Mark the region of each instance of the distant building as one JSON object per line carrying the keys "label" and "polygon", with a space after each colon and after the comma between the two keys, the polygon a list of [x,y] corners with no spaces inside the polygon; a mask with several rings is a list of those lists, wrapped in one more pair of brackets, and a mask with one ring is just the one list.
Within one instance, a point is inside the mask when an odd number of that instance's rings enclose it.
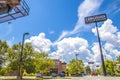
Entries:
{"label": "distant building", "polygon": [[59,59],[55,59],[53,60],[54,64],[54,68],[51,68],[50,71],[51,73],[55,73],[59,74],[64,71],[65,73],[66,71],[66,63],[59,60]]}

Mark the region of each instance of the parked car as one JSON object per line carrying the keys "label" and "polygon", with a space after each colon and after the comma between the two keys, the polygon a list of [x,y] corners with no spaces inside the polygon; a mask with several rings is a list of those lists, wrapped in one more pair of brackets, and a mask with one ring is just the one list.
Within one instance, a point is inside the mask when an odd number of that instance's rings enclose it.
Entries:
{"label": "parked car", "polygon": [[92,76],[98,76],[98,74],[96,73],[92,73]]}
{"label": "parked car", "polygon": [[57,73],[52,73],[52,75],[51,73],[52,77],[57,77]]}
{"label": "parked car", "polygon": [[62,72],[58,75],[61,77],[65,77],[65,73]]}
{"label": "parked car", "polygon": [[42,75],[39,71],[36,75],[37,78],[42,78]]}

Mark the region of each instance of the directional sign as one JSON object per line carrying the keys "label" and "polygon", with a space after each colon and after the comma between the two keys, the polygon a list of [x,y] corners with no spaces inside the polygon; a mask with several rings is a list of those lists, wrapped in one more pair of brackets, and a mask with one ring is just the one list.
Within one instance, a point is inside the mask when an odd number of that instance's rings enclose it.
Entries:
{"label": "directional sign", "polygon": [[99,15],[92,16],[86,17],[85,18],[85,24],[93,23],[98,22],[104,21],[108,19],[107,18],[106,14],[101,14]]}

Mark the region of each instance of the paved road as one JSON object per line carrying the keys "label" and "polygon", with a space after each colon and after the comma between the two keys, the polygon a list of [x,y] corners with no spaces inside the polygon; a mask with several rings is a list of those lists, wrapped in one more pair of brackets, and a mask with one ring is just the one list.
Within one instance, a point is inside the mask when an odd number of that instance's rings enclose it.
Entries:
{"label": "paved road", "polygon": [[[111,77],[97,76],[85,76],[83,77],[67,77],[59,79],[60,78],[54,79],[42,79],[45,80],[120,80],[120,77]],[[17,77],[13,76],[15,77],[7,76],[2,76],[1,78],[0,76],[0,80],[10,78],[8,79],[13,79],[14,78],[15,79]],[[35,79],[35,77],[28,76],[27,78],[27,76],[23,78]]]}
{"label": "paved road", "polygon": [[47,80],[120,80],[120,77],[110,77],[98,76],[85,76],[83,77],[68,77],[64,79],[65,78],[61,79],[44,79]]}
{"label": "paved road", "polygon": [[120,77],[110,77],[98,76],[86,76],[84,77],[72,77],[71,80],[120,80]]}

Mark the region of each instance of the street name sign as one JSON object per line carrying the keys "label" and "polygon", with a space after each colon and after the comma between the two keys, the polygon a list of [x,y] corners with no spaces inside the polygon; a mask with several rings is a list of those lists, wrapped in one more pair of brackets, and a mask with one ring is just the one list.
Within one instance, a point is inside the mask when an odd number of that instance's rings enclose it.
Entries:
{"label": "street name sign", "polygon": [[104,21],[108,19],[107,18],[106,14],[101,14],[99,15],[92,16],[86,17],[85,18],[85,24],[93,23],[98,22]]}

